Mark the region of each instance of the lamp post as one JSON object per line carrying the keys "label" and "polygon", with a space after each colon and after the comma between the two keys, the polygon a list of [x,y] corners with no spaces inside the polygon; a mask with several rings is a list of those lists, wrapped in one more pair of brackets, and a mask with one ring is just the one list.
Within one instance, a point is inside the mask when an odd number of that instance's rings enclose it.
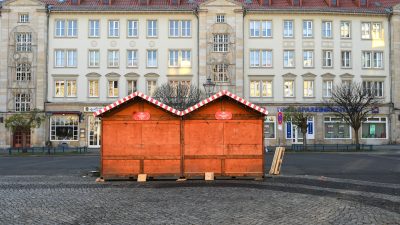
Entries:
{"label": "lamp post", "polygon": [[203,84],[207,97],[209,97],[214,93],[214,89],[216,84],[213,82],[212,81],[210,77],[209,76],[204,84]]}

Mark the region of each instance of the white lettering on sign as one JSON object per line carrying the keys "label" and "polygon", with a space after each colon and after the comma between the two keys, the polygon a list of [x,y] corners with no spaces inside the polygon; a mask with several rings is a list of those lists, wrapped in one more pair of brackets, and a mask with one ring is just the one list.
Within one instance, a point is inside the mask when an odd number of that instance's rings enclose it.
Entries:
{"label": "white lettering on sign", "polygon": [[99,110],[105,108],[102,106],[98,106],[90,107],[92,106],[88,107],[84,107],[84,112],[97,112]]}

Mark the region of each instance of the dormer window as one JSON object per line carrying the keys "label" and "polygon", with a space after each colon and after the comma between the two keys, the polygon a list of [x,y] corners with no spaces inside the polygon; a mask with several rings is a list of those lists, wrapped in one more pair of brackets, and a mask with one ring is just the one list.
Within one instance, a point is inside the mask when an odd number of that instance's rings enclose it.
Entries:
{"label": "dormer window", "polygon": [[219,23],[225,23],[225,15],[223,14],[218,14],[216,18],[216,22]]}
{"label": "dormer window", "polygon": [[19,14],[19,23],[28,23],[29,21],[29,14],[25,13],[21,14]]}

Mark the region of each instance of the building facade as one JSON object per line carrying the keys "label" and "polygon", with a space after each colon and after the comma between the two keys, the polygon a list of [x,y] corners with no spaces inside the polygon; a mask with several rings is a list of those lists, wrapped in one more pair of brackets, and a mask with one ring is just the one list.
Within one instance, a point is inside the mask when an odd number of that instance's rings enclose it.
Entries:
{"label": "building facade", "polygon": [[[265,130],[265,144],[271,145],[299,143],[303,141],[299,130],[289,122],[278,126],[277,113],[289,106],[297,106],[311,113],[307,138],[309,143],[352,143],[354,134],[349,126],[328,111],[322,103],[330,97],[334,85],[350,81],[362,82],[366,90],[374,91],[383,102],[364,123],[360,131],[361,143],[372,144],[385,144],[399,142],[399,119],[400,97],[396,89],[400,81],[400,73],[395,61],[400,57],[400,36],[399,11],[396,0],[381,2],[358,1],[310,0],[291,1],[271,0],[247,1],[219,0],[197,1],[190,0],[152,1],[132,0],[128,2],[117,0],[50,0],[46,2],[48,19],[46,31],[48,41],[46,67],[45,97],[39,99],[44,106],[47,116],[43,138],[55,145],[66,143],[71,146],[100,147],[100,121],[92,116],[93,111],[137,90],[151,95],[157,86],[166,82],[192,84],[202,87],[208,77],[216,84],[216,91],[225,89],[267,108],[270,114],[266,119]],[[2,38],[5,30],[5,7],[10,1],[3,5],[2,18]],[[2,76],[2,82],[10,82],[10,78]],[[10,64],[2,59],[2,68]]]}

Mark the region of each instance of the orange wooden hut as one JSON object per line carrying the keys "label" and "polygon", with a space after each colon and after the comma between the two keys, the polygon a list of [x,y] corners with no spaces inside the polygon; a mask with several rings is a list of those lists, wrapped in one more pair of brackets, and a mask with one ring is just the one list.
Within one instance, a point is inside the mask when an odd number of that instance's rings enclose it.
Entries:
{"label": "orange wooden hut", "polygon": [[227,91],[222,91],[183,111],[183,126],[184,154],[183,159],[184,173],[186,177],[204,175],[205,172],[213,172],[217,176],[241,176],[262,177],[264,174],[264,139],[263,135],[264,121],[264,116],[268,114],[265,109],[257,106]]}
{"label": "orange wooden hut", "polygon": [[180,176],[182,172],[181,169],[180,133],[181,117],[181,112],[166,105],[139,92],[136,92],[94,113],[95,116],[100,116],[102,121],[101,152],[101,174],[103,178],[120,178],[137,177],[138,174],[146,174],[149,176]]}

